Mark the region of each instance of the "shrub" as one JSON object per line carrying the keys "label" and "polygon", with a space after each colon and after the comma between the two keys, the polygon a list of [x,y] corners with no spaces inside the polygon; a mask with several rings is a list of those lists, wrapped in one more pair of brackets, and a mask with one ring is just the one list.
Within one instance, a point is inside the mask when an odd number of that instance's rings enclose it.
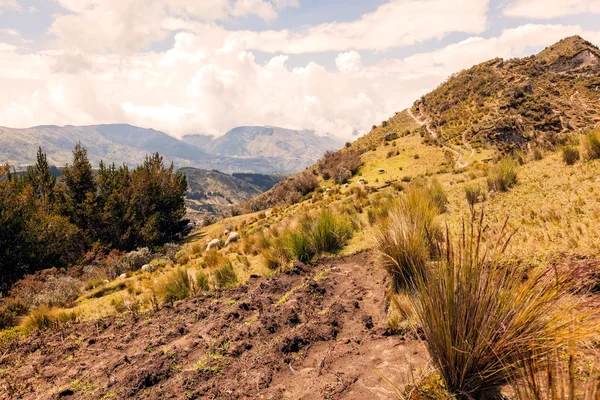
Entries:
{"label": "shrub", "polygon": [[581,153],[584,159],[588,161],[600,158],[600,130],[599,130],[588,133],[582,140],[581,143]]}
{"label": "shrub", "polygon": [[572,165],[579,161],[581,156],[579,151],[576,147],[570,146],[566,146],[562,148],[562,158],[565,164],[570,165]]}
{"label": "shrub", "polygon": [[110,302],[111,305],[117,314],[120,314],[126,311],[125,303],[125,299],[124,297],[119,295],[112,298]]}
{"label": "shrub", "polygon": [[405,191],[400,199],[390,203],[386,214],[381,217],[374,229],[374,239],[383,266],[392,278],[391,288],[393,292],[414,288],[415,278],[423,275],[426,264],[435,254],[435,241],[441,232],[436,218],[441,213],[430,192],[423,186],[412,185]]}
{"label": "shrub", "polygon": [[66,307],[76,300],[79,295],[82,284],[79,280],[68,276],[50,276],[44,284],[44,288],[37,293],[33,299],[32,307],[40,306],[55,307]]}
{"label": "shrub", "polygon": [[328,179],[333,178],[336,183],[341,184],[346,183],[350,177],[357,173],[362,163],[360,157],[360,153],[356,150],[345,149],[335,152],[327,152],[318,163],[318,169],[324,179]]}
{"label": "shrub", "polygon": [[171,261],[175,262],[177,257],[177,254],[180,249],[179,245],[175,243],[166,243],[164,246],[164,250],[165,258]]}
{"label": "shrub", "polygon": [[219,288],[223,288],[235,285],[238,280],[237,275],[231,262],[228,261],[220,268],[216,270],[214,274],[214,278],[216,283]]}
{"label": "shrub", "polygon": [[574,316],[575,302],[566,301],[574,287],[577,273],[573,270],[560,270],[542,267],[527,271],[527,276],[519,266],[502,265],[502,253],[508,244],[511,235],[504,230],[499,231],[498,236],[484,239],[483,214],[479,222],[471,222],[455,242],[447,235],[445,242],[440,246],[439,253],[444,255],[439,261],[425,269],[425,273],[416,282],[415,310],[420,324],[427,339],[426,343],[431,357],[443,380],[446,388],[453,394],[470,398],[496,398],[501,387],[518,374],[522,360],[549,353],[549,347],[572,333],[572,326],[567,321],[574,317],[579,323],[586,317],[582,315]]}
{"label": "shrub", "polygon": [[127,271],[131,271],[136,270],[140,268],[144,265],[149,263],[153,258],[151,251],[146,247],[127,253],[123,258],[123,268],[117,273],[119,274]]}
{"label": "shrub", "polygon": [[515,161],[508,157],[505,157],[497,164],[489,170],[487,179],[488,189],[492,191],[503,192],[507,191],[517,183],[517,165]]}
{"label": "shrub", "polygon": [[162,300],[172,302],[176,300],[182,300],[186,298],[190,295],[190,281],[188,272],[186,268],[180,267],[166,274],[162,279],[158,288],[158,293]]}

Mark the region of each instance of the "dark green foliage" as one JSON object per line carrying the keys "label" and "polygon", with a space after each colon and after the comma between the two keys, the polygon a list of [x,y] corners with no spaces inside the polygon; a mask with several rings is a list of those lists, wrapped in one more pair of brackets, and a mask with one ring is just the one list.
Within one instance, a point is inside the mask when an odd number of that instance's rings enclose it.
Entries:
{"label": "dark green foliage", "polygon": [[11,172],[8,165],[0,167],[0,261],[0,292],[6,292],[12,283],[24,275],[40,269],[68,266],[80,260],[85,252],[93,247],[104,249],[132,250],[140,247],[155,247],[180,239],[186,228],[184,197],[187,187],[186,177],[173,171],[173,166],[165,168],[162,158],[157,154],[147,158],[145,162],[133,171],[124,166],[118,168],[101,163],[97,175],[93,171],[85,149],[78,143],[73,153],[73,163],[63,168],[63,175],[58,182],[51,172],[45,154],[39,149],[37,165],[31,168],[22,178]]}
{"label": "dark green foliage", "polygon": [[54,188],[56,184],[56,176],[51,173],[46,154],[42,152],[41,146],[37,153],[37,161],[36,165],[28,170],[26,177],[27,182],[31,184],[35,194],[39,200],[45,203],[49,202],[53,193]]}

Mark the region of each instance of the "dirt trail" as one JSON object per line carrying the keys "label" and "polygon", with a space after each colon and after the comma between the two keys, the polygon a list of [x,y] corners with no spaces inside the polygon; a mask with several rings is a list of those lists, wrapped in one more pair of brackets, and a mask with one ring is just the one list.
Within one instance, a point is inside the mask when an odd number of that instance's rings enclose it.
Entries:
{"label": "dirt trail", "polygon": [[134,321],[131,315],[124,315],[38,334],[1,351],[0,370],[4,370],[0,384],[0,399],[67,399],[107,398],[197,399],[389,399],[390,392],[379,376],[379,372],[397,383],[409,381],[410,369],[425,365],[426,351],[415,337],[386,335],[385,273],[373,263],[371,252],[350,257],[325,261],[312,268],[297,262],[293,269],[270,278],[256,276],[243,286],[180,302],[173,308],[164,308]]}
{"label": "dirt trail", "polygon": [[[457,158],[457,168],[461,169],[467,167],[469,164],[469,162],[464,162],[462,159],[464,155],[460,152],[442,143],[439,139],[438,133],[428,125],[427,120],[428,119],[422,120],[416,117],[412,112],[409,107],[407,110],[410,117],[418,124],[425,127],[432,137],[437,141],[442,144],[443,148],[448,150],[454,154]],[[475,152],[473,148],[467,143],[466,138],[466,133],[463,133],[462,139],[464,144],[467,148],[471,150],[471,154],[469,158],[473,157]]]}

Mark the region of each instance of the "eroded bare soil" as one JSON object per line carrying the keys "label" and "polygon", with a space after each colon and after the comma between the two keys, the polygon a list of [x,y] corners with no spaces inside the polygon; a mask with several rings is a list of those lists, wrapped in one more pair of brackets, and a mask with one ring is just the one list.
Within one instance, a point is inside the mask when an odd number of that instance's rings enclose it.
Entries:
{"label": "eroded bare soil", "polygon": [[313,267],[297,263],[293,269],[270,278],[254,277],[245,285],[204,296],[199,296],[142,316],[137,321],[127,314],[94,322],[75,324],[64,329],[40,333],[8,348],[0,360],[1,376],[0,399],[97,399],[101,398],[196,399],[387,399],[391,393],[380,374],[398,383],[408,380],[410,369],[425,363],[426,352],[417,339],[409,336],[390,336],[386,334],[385,274],[375,265],[369,252],[350,257],[325,261]]}

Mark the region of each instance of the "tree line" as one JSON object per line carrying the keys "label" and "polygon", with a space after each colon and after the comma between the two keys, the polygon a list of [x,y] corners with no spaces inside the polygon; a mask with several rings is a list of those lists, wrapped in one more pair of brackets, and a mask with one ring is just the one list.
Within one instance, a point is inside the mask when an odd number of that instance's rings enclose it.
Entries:
{"label": "tree line", "polygon": [[187,181],[185,175],[174,171],[173,165],[165,167],[162,157],[157,153],[147,157],[143,163],[133,170],[125,165],[118,167],[100,162],[98,170],[94,171],[88,158],[87,150],[78,143],[74,149],[72,163],[64,167],[60,179],[52,174],[45,154],[40,147],[37,154],[37,163],[23,174],[16,173],[8,164],[0,167],[0,291],[5,291],[17,280],[25,274],[52,267],[60,268],[80,262],[87,251],[107,252],[113,249],[128,251],[141,247],[156,247],[179,238],[186,232],[188,222],[185,218],[184,196],[187,190]]}

